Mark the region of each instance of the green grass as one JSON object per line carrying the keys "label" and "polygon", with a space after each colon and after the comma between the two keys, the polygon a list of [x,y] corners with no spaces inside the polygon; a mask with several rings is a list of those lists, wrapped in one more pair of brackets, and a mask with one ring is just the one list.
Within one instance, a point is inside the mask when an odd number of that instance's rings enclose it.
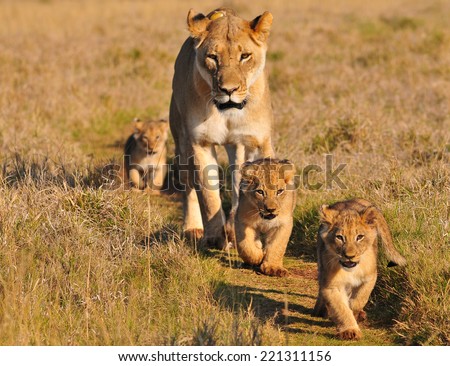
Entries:
{"label": "green grass", "polygon": [[[299,188],[294,227],[285,260],[292,277],[282,279],[265,277],[244,266],[234,251],[198,253],[181,238],[182,205],[178,196],[157,197],[114,190],[113,180],[126,138],[131,134],[133,117],[156,118],[168,116],[174,60],[187,34],[185,22],[187,10],[176,1],[126,3],[114,0],[106,6],[86,0],[77,5],[69,1],[3,1],[0,5],[1,76],[0,111],[0,345],[195,345],[199,344],[236,345],[450,345],[450,271],[450,184],[449,51],[448,2],[430,3],[426,0],[365,2],[345,1],[337,9],[330,0],[311,6],[300,1],[289,5],[281,1],[235,5],[242,16],[251,20],[267,8],[275,15],[267,59],[275,121],[272,137],[278,157],[292,159],[301,173],[308,165],[318,165],[324,170],[311,178],[321,182],[325,179],[325,154],[332,154],[333,166],[347,164],[340,177],[346,187]],[[386,268],[386,259],[380,255],[379,279],[367,307],[369,322],[363,326],[364,339],[359,342],[337,341],[333,323],[310,316],[317,292],[315,242],[320,204],[361,196],[375,203],[384,213],[393,233],[395,245],[408,261],[406,269]],[[205,13],[217,4],[194,1],[189,6]],[[229,209],[229,193],[224,193],[224,207]],[[173,141],[169,138],[169,156],[173,157]]]}

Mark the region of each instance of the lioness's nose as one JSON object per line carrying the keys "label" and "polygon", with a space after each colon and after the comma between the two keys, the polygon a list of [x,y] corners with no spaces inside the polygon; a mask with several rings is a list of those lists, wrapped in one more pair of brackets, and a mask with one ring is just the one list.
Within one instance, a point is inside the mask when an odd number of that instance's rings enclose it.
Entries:
{"label": "lioness's nose", "polygon": [[225,93],[229,95],[229,96],[233,95],[231,94],[238,89],[238,86],[226,86],[223,85],[219,87],[220,90]]}

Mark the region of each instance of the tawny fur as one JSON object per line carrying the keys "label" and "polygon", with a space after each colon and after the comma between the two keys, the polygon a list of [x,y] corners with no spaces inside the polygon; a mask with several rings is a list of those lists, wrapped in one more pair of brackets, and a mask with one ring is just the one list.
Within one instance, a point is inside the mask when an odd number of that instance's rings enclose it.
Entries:
{"label": "tawny fur", "polygon": [[124,154],[124,161],[123,178],[125,187],[140,190],[146,189],[153,193],[159,193],[163,187],[164,181],[167,171],[167,151],[166,146],[168,130],[168,122],[163,120],[155,121],[142,121],[137,118],[134,122],[135,131],[128,139],[125,145]]}
{"label": "tawny fur", "polygon": [[[240,18],[230,9],[220,8],[206,16],[189,11],[187,22],[191,35],[182,46],[176,61],[172,87],[173,91],[170,108],[170,124],[176,147],[176,154],[180,170],[180,183],[186,187],[184,209],[184,230],[187,235],[197,239],[203,235],[202,243],[209,246],[226,247],[225,215],[222,209],[217,179],[209,181],[207,177],[218,177],[215,145],[224,145],[227,151],[230,165],[235,167],[233,174],[232,218],[238,204],[239,174],[239,166],[248,158],[272,156],[271,129],[273,116],[265,67],[266,43],[273,17],[268,11],[250,22]],[[232,103],[243,108],[225,108]],[[194,178],[194,169],[200,171]],[[210,174],[204,174],[206,168]]]}
{"label": "tawny fur", "polygon": [[285,276],[289,273],[283,266],[283,259],[293,226],[293,212],[296,201],[296,193],[293,180],[295,168],[288,160],[266,159],[261,159],[251,163],[247,163],[241,168],[242,177],[238,208],[236,213],[235,222],[236,243],[239,254],[245,263],[258,266],[263,274],[276,276]]}
{"label": "tawny fur", "polygon": [[405,265],[406,261],[393,246],[391,234],[385,219],[380,211],[369,202],[363,199],[354,199],[349,201],[339,202],[330,206],[322,205],[320,212],[321,223],[318,234],[318,248],[319,294],[312,314],[316,316],[330,317],[336,324],[339,337],[343,339],[361,339],[362,334],[357,322],[365,319],[366,314],[363,309],[375,285],[377,274],[378,236],[380,236],[387,256],[394,264]]}

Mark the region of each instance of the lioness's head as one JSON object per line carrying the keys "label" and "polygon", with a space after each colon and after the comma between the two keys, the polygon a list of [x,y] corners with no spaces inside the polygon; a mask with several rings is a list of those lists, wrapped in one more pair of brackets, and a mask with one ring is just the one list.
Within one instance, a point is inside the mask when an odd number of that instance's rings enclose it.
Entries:
{"label": "lioness's head", "polygon": [[287,197],[288,191],[293,189],[293,182],[295,170],[294,166],[289,160],[282,160],[267,158],[245,163],[241,169],[242,177],[240,187],[241,192],[254,207],[254,214],[266,220],[272,220],[278,216],[283,207],[283,203]]}
{"label": "lioness's head", "polygon": [[167,139],[167,135],[169,126],[168,122],[164,120],[154,121],[141,121],[140,119],[136,119],[133,121],[135,130],[134,133],[134,137],[138,145],[149,154],[155,154],[161,151],[165,145]]}
{"label": "lioness's head", "polygon": [[244,108],[249,98],[249,89],[262,73],[265,65],[266,44],[273,18],[270,12],[266,12],[251,21],[244,20],[237,16],[232,9],[219,8],[206,16],[195,12],[191,9],[188,14],[187,21],[189,30],[195,42],[196,52],[196,66],[200,75],[210,87],[212,102],[222,111],[234,108],[240,109]]}
{"label": "lioness's head", "polygon": [[335,254],[338,259],[341,266],[347,269],[354,268],[359,262],[361,257],[366,251],[375,242],[377,235],[377,230],[374,221],[376,214],[376,207],[370,206],[361,212],[351,209],[338,210],[327,205],[323,205],[320,210],[320,217],[321,225],[319,230],[319,234],[330,252]]}

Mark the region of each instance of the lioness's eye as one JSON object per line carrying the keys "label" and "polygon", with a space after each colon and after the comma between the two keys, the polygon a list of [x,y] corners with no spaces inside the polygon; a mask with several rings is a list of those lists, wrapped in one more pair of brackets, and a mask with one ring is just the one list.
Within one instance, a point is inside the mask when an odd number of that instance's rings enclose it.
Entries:
{"label": "lioness's eye", "polygon": [[258,194],[262,195],[263,197],[264,195],[264,191],[262,190],[256,190],[255,192]]}
{"label": "lioness's eye", "polygon": [[281,195],[284,191],[284,189],[280,189],[277,191],[277,195]]}
{"label": "lioness's eye", "polygon": [[344,242],[344,237],[341,235],[336,235],[336,239],[340,241]]}
{"label": "lioness's eye", "polygon": [[361,241],[364,237],[365,236],[361,234],[357,236],[356,239],[357,241]]}
{"label": "lioness's eye", "polygon": [[207,55],[206,57],[216,62],[217,62],[218,58],[217,59],[217,55],[213,54],[207,54]]}
{"label": "lioness's eye", "polygon": [[243,61],[248,60],[251,56],[251,54],[249,53],[242,53],[241,56],[240,60]]}

